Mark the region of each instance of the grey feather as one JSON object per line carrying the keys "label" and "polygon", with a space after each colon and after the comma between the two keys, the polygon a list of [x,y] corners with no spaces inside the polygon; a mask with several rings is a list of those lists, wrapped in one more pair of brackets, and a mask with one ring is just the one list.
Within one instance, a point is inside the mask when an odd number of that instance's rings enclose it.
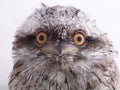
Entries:
{"label": "grey feather", "polygon": [[[9,85],[10,90],[119,90],[120,81],[119,76],[119,72],[117,67],[114,61],[114,55],[113,57],[114,51],[113,46],[111,42],[104,33],[100,32],[95,23],[95,22],[90,19],[87,14],[84,13],[80,10],[73,7],[55,6],[51,7],[43,5],[42,9],[38,9],[29,17],[27,19],[18,29],[16,33],[15,40],[13,43],[13,52],[14,66],[10,76]],[[84,46],[78,46],[73,42],[72,35],[79,30],[83,32],[84,32],[86,38],[86,42]],[[39,30],[43,30],[49,34],[49,36],[48,40],[45,45],[38,45],[35,40],[35,36],[36,34]]]}

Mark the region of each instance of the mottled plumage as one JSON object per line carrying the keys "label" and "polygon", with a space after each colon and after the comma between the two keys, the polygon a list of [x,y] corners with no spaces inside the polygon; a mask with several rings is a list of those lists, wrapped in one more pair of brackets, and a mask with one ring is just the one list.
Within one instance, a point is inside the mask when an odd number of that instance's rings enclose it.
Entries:
{"label": "mottled plumage", "polygon": [[[9,82],[9,86],[10,90],[119,90],[118,87],[120,83],[119,77],[119,73],[113,57],[114,52],[112,44],[106,36],[106,34],[100,32],[98,28],[96,26],[95,22],[89,19],[88,15],[87,15],[80,10],[73,7],[55,6],[51,7],[47,6],[44,6],[40,9],[38,9],[29,17],[27,19],[18,29],[16,33],[15,40],[13,43],[13,51],[14,65],[13,70],[11,74]],[[82,32],[85,37],[85,41],[84,45],[80,46],[76,45],[74,42],[73,37],[76,31]],[[46,32],[48,36],[46,43],[43,45],[38,44],[36,41],[36,33],[40,31],[45,32]],[[37,39],[45,39],[42,35],[41,37]],[[78,41],[82,40],[78,37]],[[45,36],[46,36],[46,34],[42,34]]]}

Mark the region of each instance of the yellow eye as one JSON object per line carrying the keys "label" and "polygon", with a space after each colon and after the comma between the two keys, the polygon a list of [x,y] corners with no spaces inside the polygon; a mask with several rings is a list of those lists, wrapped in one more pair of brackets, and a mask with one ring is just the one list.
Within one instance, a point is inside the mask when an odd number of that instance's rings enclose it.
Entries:
{"label": "yellow eye", "polygon": [[83,46],[85,43],[85,37],[83,33],[81,32],[76,32],[73,37],[74,43],[79,46]]}
{"label": "yellow eye", "polygon": [[48,39],[48,36],[45,32],[41,31],[36,34],[36,39],[37,43],[41,45],[45,44]]}

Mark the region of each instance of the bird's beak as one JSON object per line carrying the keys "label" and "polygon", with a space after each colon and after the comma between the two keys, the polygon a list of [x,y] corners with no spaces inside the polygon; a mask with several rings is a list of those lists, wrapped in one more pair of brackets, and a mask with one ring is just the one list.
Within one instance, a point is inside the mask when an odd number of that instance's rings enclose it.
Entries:
{"label": "bird's beak", "polygon": [[63,43],[59,43],[59,44],[54,46],[57,51],[57,52],[58,55],[62,55],[64,53],[61,53],[65,50],[63,48],[65,47]]}

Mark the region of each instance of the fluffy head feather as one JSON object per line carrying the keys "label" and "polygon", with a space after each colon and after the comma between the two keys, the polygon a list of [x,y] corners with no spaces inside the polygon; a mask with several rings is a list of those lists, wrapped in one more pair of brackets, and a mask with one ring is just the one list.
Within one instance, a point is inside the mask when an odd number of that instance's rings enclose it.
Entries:
{"label": "fluffy head feather", "polygon": [[[13,43],[14,65],[9,84],[10,88],[10,90],[16,90],[20,89],[29,90],[117,90],[118,77],[118,73],[116,65],[114,62],[113,55],[113,51],[111,42],[106,38],[106,35],[102,34],[96,26],[94,21],[90,20],[87,15],[80,10],[73,7],[56,6],[52,7],[45,6],[44,8],[38,9],[29,17],[27,19],[17,32],[15,37],[15,41]],[[77,31],[82,31],[85,35],[85,40],[86,42],[84,46],[76,46],[73,40],[73,34]],[[48,40],[44,45],[40,45],[36,43],[35,38],[36,40],[36,33],[40,30],[45,31],[49,35]]]}

